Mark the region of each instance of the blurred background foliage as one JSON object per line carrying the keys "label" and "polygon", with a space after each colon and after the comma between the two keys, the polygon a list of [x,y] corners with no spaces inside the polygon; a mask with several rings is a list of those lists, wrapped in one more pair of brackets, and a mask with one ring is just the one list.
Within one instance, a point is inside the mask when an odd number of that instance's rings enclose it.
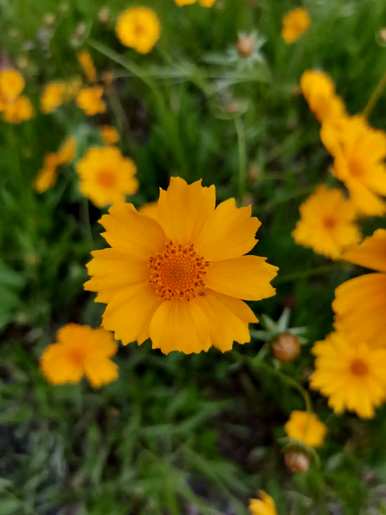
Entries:
{"label": "blurred background foliage", "polygon": [[[327,443],[321,452],[321,463],[305,474],[291,477],[283,465],[280,438],[290,410],[302,408],[302,398],[273,372],[280,366],[274,361],[271,374],[256,355],[263,344],[258,339],[223,356],[213,350],[206,355],[162,357],[147,344],[119,349],[120,380],[97,393],[85,385],[54,387],[47,384],[38,370],[38,357],[59,326],[70,321],[98,325],[102,308],[82,288],[89,251],[102,244],[97,223],[101,213],[80,196],[73,167],[64,168],[55,188],[40,196],[31,187],[45,153],[57,149],[66,135],[76,135],[79,155],[99,138],[96,123],[110,123],[120,129],[122,150],[136,160],[141,188],[133,201],[137,206],[156,198],[159,186],[166,186],[170,174],[217,185],[219,199],[235,195],[241,203],[253,202],[255,214],[263,221],[258,252],[280,268],[276,297],[258,305],[258,310],[277,320],[286,306],[291,309],[291,325],[306,327],[307,339],[300,361],[282,366],[283,372],[305,384],[312,365],[307,348],[330,330],[332,316],[329,308],[335,287],[351,274],[351,266],[331,262],[295,245],[290,234],[297,220],[299,203],[322,181],[334,181],[328,175],[329,159],[319,140],[319,127],[298,91],[298,79],[306,68],[319,67],[331,74],[351,113],[361,112],[386,67],[386,42],[380,30],[386,26],[385,0],[316,0],[304,2],[312,16],[312,28],[296,45],[286,46],[280,36],[282,15],[295,4],[284,0],[220,0],[214,9],[177,8],[171,0],[140,2],[155,7],[162,21],[162,39],[152,54],[143,57],[121,47],[114,34],[113,19],[131,1],[73,0],[0,0],[0,58],[19,67],[27,79],[27,92],[37,108],[40,91],[46,81],[82,75],[75,54],[80,47],[89,49],[95,61],[100,79],[115,78],[107,87],[108,115],[89,121],[70,103],[51,115],[39,115],[19,127],[0,122],[0,326],[2,331],[0,373],[0,515],[246,514],[247,499],[262,487],[270,491],[283,514],[386,514],[386,411],[381,409],[375,422],[361,422],[353,416],[335,417],[317,395],[314,401],[329,430]],[[252,63],[239,57],[234,47],[239,34],[254,32],[262,43]],[[386,114],[385,103],[378,103],[370,121],[381,128]]]}

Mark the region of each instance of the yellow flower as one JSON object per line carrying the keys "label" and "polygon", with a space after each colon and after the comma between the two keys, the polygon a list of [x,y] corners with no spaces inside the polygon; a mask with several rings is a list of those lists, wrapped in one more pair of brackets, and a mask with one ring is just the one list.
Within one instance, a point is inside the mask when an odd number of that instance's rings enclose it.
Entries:
{"label": "yellow flower", "polygon": [[90,53],[84,50],[79,52],[78,53],[77,55],[78,61],[82,69],[87,80],[91,82],[95,82],[97,78],[97,74],[95,66],[92,58]]}
{"label": "yellow flower", "polygon": [[345,248],[356,243],[360,240],[360,232],[358,226],[355,224],[356,212],[354,205],[348,200],[344,196],[340,190],[336,188],[328,188],[324,186],[319,186],[316,190],[300,207],[300,212],[301,216],[293,233],[294,240],[299,244],[311,248],[316,252],[336,260]]}
{"label": "yellow flower", "polygon": [[384,161],[386,157],[386,135],[383,131],[372,128],[362,116],[342,118],[338,123],[332,123],[328,121],[322,126],[321,137],[325,146],[334,159],[333,172],[336,177],[344,182],[350,193],[352,200],[363,215],[381,215],[385,213],[386,205],[382,196],[386,196],[386,169]]}
{"label": "yellow flower", "polygon": [[311,24],[311,19],[308,10],[301,7],[290,10],[283,18],[282,23],[282,38],[287,44],[291,44],[298,40],[309,28]]}
{"label": "yellow flower", "polygon": [[85,289],[99,293],[96,300],[107,304],[103,317],[103,327],[115,332],[116,338],[126,343],[136,342],[140,344],[150,337],[154,349],[159,349],[166,354],[172,351],[180,351],[188,354],[207,351],[212,345],[224,352],[231,349],[234,341],[245,343],[251,341],[247,324],[257,322],[255,315],[243,300],[259,300],[273,295],[275,291],[269,282],[276,276],[277,268],[267,263],[265,258],[246,254],[256,245],[255,234],[261,223],[251,216],[251,207],[236,208],[234,199],[225,200],[215,208],[215,187],[202,187],[201,180],[189,185],[183,179],[176,177],[171,179],[169,189],[160,191],[157,220],[139,213],[132,204],[114,205],[100,221],[107,231],[103,235],[112,248],[93,252],[88,268],[91,279],[85,285]]}
{"label": "yellow flower", "polygon": [[65,82],[61,81],[56,81],[48,83],[44,87],[40,99],[41,112],[46,113],[50,113],[54,111],[64,103],[66,99],[66,86]]}
{"label": "yellow flower", "polygon": [[100,127],[100,132],[103,142],[109,145],[113,145],[117,143],[119,141],[120,137],[118,132],[117,129],[111,126],[107,125],[104,125]]}
{"label": "yellow flower", "polygon": [[123,45],[134,49],[138,52],[144,54],[149,53],[153,48],[160,38],[161,28],[160,22],[156,13],[153,9],[146,7],[130,7],[121,13],[118,17],[116,25],[116,35]]}
{"label": "yellow flower", "polygon": [[135,177],[136,171],[136,167],[134,163],[131,159],[124,157],[118,149],[114,147],[92,147],[86,153],[76,166],[80,179],[80,189],[83,194],[93,202],[96,206],[101,207],[118,202],[123,201],[126,195],[134,194],[138,188],[138,183]]}
{"label": "yellow flower", "polygon": [[68,137],[65,140],[59,148],[57,152],[57,161],[58,165],[62,165],[71,163],[74,159],[76,151],[76,139],[72,136]]}
{"label": "yellow flower", "polygon": [[386,330],[386,230],[378,229],[371,237],[367,238],[359,245],[349,249],[344,253],[343,258],[348,261],[377,271],[377,273],[372,273],[359,276],[345,282],[336,289],[333,307],[336,317],[336,328],[361,340],[367,339],[373,346],[386,346],[385,336]]}
{"label": "yellow flower", "polygon": [[14,101],[6,103],[3,110],[3,117],[6,122],[11,123],[17,124],[28,120],[32,118],[34,114],[34,109],[30,100],[25,96],[18,96]]}
{"label": "yellow flower", "polygon": [[[194,4],[198,1],[196,0],[175,0],[176,5],[181,6],[193,5]],[[200,5],[204,7],[210,8],[211,7],[215,4],[216,0],[198,0]]]}
{"label": "yellow flower", "polygon": [[249,505],[249,510],[251,515],[277,515],[276,507],[273,498],[263,491],[259,491],[259,499],[251,499]]}
{"label": "yellow flower", "polygon": [[147,203],[139,208],[139,212],[143,215],[156,219],[158,211],[157,206],[158,206],[158,202],[154,201],[155,202],[151,202]]}
{"label": "yellow flower", "polygon": [[34,181],[34,188],[38,193],[42,193],[54,186],[57,180],[57,174],[58,158],[56,153],[50,153],[45,156],[43,166],[39,171]]}
{"label": "yellow flower", "polygon": [[326,435],[327,429],[325,425],[319,419],[314,413],[303,411],[298,411],[296,410],[292,412],[288,421],[285,425],[285,430],[288,437],[301,443],[309,447],[315,448],[320,447],[323,443]]}
{"label": "yellow flower", "polygon": [[323,341],[316,343],[312,351],[316,357],[315,370],[311,376],[310,380],[312,388],[318,390],[329,399],[329,404],[336,413],[340,414],[345,410],[353,411],[363,418],[373,418],[375,408],[385,401],[386,387],[386,349],[374,347],[369,341],[364,341],[356,337],[353,339],[342,333],[332,333]]}
{"label": "yellow flower", "polygon": [[15,101],[19,96],[22,92],[25,86],[25,81],[22,75],[17,70],[9,68],[10,69],[6,69],[0,70],[0,105],[3,106],[7,103]]}
{"label": "yellow flower", "polygon": [[91,116],[101,113],[106,112],[106,105],[102,98],[104,92],[102,87],[98,86],[93,86],[80,89],[76,97],[76,102],[79,107],[84,111],[86,115]]}
{"label": "yellow flower", "polygon": [[329,119],[334,120],[338,119],[346,115],[345,107],[341,98],[336,95],[335,86],[331,78],[324,72],[320,70],[306,70],[302,75],[300,81],[300,86],[302,93],[306,100],[310,109],[314,114],[317,119],[321,122],[325,121]]}
{"label": "yellow flower", "polygon": [[117,379],[118,375],[118,367],[110,358],[116,354],[117,348],[111,334],[100,328],[96,329],[76,324],[67,324],[57,332],[57,342],[47,346],[41,357],[40,364],[43,373],[49,382],[53,384],[78,383],[85,376],[94,388],[98,388]]}

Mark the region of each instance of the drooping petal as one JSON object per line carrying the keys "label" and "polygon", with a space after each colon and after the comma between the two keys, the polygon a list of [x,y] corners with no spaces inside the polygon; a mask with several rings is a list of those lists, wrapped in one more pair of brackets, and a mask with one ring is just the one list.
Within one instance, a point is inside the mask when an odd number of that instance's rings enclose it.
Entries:
{"label": "drooping petal", "polygon": [[104,385],[112,382],[118,378],[118,366],[112,361],[108,359],[99,359],[94,357],[90,357],[85,364],[85,374],[93,387],[98,388]]}

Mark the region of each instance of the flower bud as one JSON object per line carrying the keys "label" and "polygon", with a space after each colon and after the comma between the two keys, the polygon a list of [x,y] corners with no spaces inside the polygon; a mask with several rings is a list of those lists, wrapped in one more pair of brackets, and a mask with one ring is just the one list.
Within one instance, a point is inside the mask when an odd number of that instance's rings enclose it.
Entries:
{"label": "flower bud", "polygon": [[286,452],[284,456],[284,460],[287,467],[292,473],[299,473],[308,472],[310,465],[310,460],[309,456],[305,453],[301,451],[296,450],[292,450]]}
{"label": "flower bud", "polygon": [[238,40],[236,44],[236,48],[238,53],[240,57],[245,58],[246,58],[251,56],[255,49],[256,41],[254,36],[250,35],[240,35]]}
{"label": "flower bud", "polygon": [[273,354],[279,361],[284,362],[292,362],[299,356],[300,352],[300,343],[298,337],[289,333],[282,333],[273,341],[272,346],[272,350]]}
{"label": "flower bud", "polygon": [[105,24],[109,22],[110,18],[110,11],[108,7],[106,6],[104,6],[99,10],[98,14],[98,18],[101,23]]}

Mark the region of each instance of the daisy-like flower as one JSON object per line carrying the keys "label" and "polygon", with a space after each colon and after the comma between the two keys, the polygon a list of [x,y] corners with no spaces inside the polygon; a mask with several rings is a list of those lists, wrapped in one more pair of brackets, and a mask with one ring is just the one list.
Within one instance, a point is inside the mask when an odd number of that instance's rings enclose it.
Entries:
{"label": "daisy-like flower", "polygon": [[85,289],[99,293],[96,300],[107,304],[103,317],[103,327],[115,332],[116,338],[126,344],[132,342],[142,343],[150,337],[154,349],[159,349],[166,354],[172,351],[180,351],[188,354],[207,351],[212,345],[224,352],[231,349],[234,341],[245,343],[251,341],[247,324],[257,322],[255,315],[242,300],[259,300],[273,295],[275,291],[269,282],[276,276],[277,268],[267,263],[264,257],[246,255],[256,244],[255,234],[261,223],[251,216],[251,207],[237,208],[233,199],[222,202],[215,209],[215,187],[202,187],[201,180],[189,185],[182,178],[171,178],[169,189],[160,191],[156,217],[152,218],[139,212],[130,204],[115,205],[100,221],[107,231],[103,235],[112,248],[93,252],[88,268],[91,278],[85,285]]}
{"label": "daisy-like flower", "polygon": [[333,121],[346,115],[345,105],[341,98],[336,94],[334,82],[326,73],[320,70],[306,70],[302,75],[300,81],[300,86],[302,93],[306,100],[310,109],[318,120],[321,122],[331,119]]}
{"label": "daisy-like flower", "polygon": [[116,34],[121,43],[126,46],[133,49],[142,54],[146,54],[150,52],[159,40],[161,32],[161,25],[157,14],[153,9],[143,6],[141,7],[131,7],[122,12],[118,17],[116,25]]}
{"label": "daisy-like flower", "polygon": [[386,195],[386,166],[384,161],[386,157],[386,135],[383,131],[372,128],[363,117],[359,116],[342,118],[338,123],[327,122],[323,124],[321,132],[322,142],[333,157],[333,174],[346,185],[353,201],[362,214],[370,216],[384,214],[386,210],[386,204],[382,197]]}
{"label": "daisy-like flower", "polygon": [[120,138],[119,134],[116,128],[113,127],[108,125],[104,125],[100,127],[100,134],[102,139],[105,144],[110,145],[112,145],[117,144]]}
{"label": "daisy-like flower", "polygon": [[386,346],[385,334],[386,330],[386,230],[380,228],[370,237],[365,239],[360,245],[352,247],[343,254],[343,259],[350,262],[376,271],[376,272],[359,276],[345,282],[338,287],[335,292],[335,299],[333,303],[333,309],[336,315],[335,323],[338,330],[354,336],[360,340],[366,339],[374,346]]}
{"label": "daisy-like flower", "polygon": [[26,121],[30,119],[34,116],[34,109],[30,99],[23,95],[18,97],[12,102],[8,102],[4,105],[3,112],[3,117],[6,122],[16,124]]}
{"label": "daisy-like flower", "polygon": [[41,370],[48,381],[53,384],[77,383],[85,376],[94,388],[98,388],[117,379],[118,375],[118,367],[111,359],[116,353],[117,347],[110,333],[101,328],[95,329],[88,326],[75,324],[67,324],[57,332],[57,342],[49,345],[44,350],[40,360]]}
{"label": "daisy-like flower", "polygon": [[125,200],[125,195],[132,195],[138,190],[138,182],[135,177],[136,171],[135,163],[130,159],[123,156],[118,148],[112,147],[91,147],[77,164],[76,168],[80,178],[80,191],[97,206],[101,207]]}
{"label": "daisy-like flower", "polygon": [[251,515],[277,515],[276,505],[272,497],[265,492],[261,490],[258,495],[259,499],[251,499],[249,503],[249,511]]}
{"label": "daisy-like flower", "polygon": [[371,342],[362,340],[357,337],[349,338],[345,333],[331,333],[326,339],[315,344],[312,351],[316,357],[315,370],[309,379],[312,388],[318,390],[324,395],[328,397],[328,402],[337,415],[346,410],[352,411],[362,418],[373,418],[375,408],[384,402],[386,393],[386,349],[374,347]]}
{"label": "daisy-like flower", "polygon": [[100,86],[93,86],[89,87],[81,88],[76,97],[76,102],[79,108],[82,109],[87,116],[93,116],[97,114],[106,112],[106,105],[103,99],[104,89]]}
{"label": "daisy-like flower", "polygon": [[285,431],[289,438],[309,447],[315,448],[320,447],[323,443],[326,435],[327,429],[325,425],[319,419],[314,413],[295,410],[291,414],[289,419],[284,427]]}
{"label": "daisy-like flower", "polygon": [[340,190],[336,188],[328,188],[322,185],[318,187],[314,193],[300,206],[300,219],[293,233],[294,240],[299,244],[311,248],[316,252],[333,259],[338,259],[344,249],[360,241],[360,231],[355,222],[357,214],[353,203],[346,199]]}
{"label": "daisy-like flower", "polygon": [[80,65],[87,80],[91,82],[95,82],[97,78],[97,74],[95,66],[92,58],[90,52],[83,50],[77,53],[78,61]]}
{"label": "daisy-like flower", "polygon": [[[175,0],[176,5],[181,6],[193,5],[194,4],[197,2],[197,0]],[[215,4],[216,0],[198,0],[198,2],[202,7],[210,8],[211,7]]]}
{"label": "daisy-like flower", "polygon": [[54,81],[45,85],[42,91],[40,98],[40,108],[43,113],[49,113],[53,112],[61,106],[65,102],[66,96],[66,85],[64,81]]}
{"label": "daisy-like flower", "polygon": [[15,101],[20,95],[24,89],[25,85],[25,81],[23,77],[20,72],[11,68],[7,68],[0,71],[0,112],[7,103],[11,103]]}
{"label": "daisy-like flower", "polygon": [[311,24],[311,19],[308,10],[302,7],[298,7],[293,9],[284,15],[282,22],[282,30],[281,34],[283,39],[287,44],[291,44],[298,40],[309,28]]}

